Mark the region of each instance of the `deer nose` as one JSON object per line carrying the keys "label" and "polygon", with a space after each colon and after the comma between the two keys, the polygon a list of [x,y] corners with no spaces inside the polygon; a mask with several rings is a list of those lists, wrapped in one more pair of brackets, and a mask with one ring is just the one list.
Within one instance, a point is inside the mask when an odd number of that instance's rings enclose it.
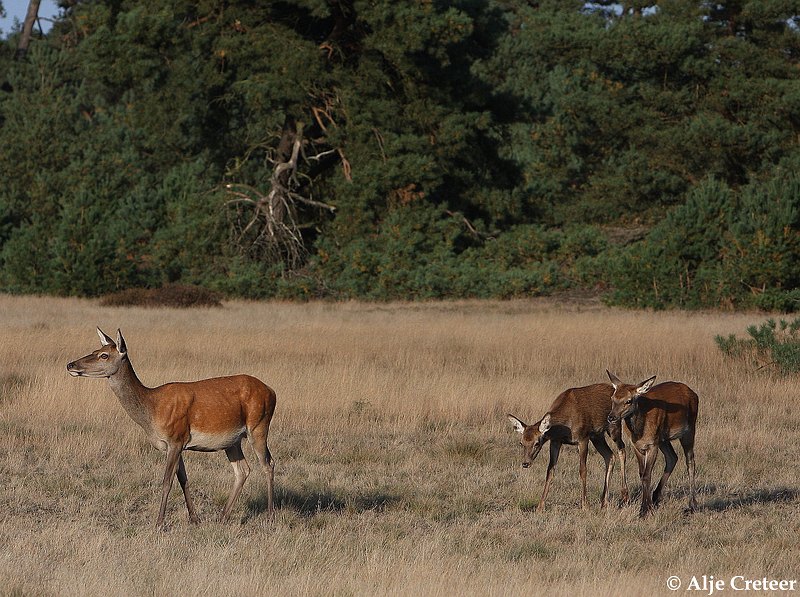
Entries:
{"label": "deer nose", "polygon": [[74,369],[75,365],[75,363],[73,362],[69,362],[67,365],[67,370],[71,370]]}
{"label": "deer nose", "polygon": [[609,414],[607,417],[608,422],[611,423],[615,423],[618,419],[613,414]]}

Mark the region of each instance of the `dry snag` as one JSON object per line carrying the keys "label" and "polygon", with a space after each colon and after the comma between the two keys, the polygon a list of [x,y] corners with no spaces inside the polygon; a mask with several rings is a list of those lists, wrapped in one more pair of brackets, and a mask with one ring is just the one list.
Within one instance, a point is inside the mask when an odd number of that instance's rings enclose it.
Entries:
{"label": "dry snag", "polygon": [[306,250],[302,233],[303,224],[299,220],[299,210],[302,205],[333,212],[334,206],[315,200],[302,192],[306,176],[300,173],[298,166],[301,158],[318,161],[327,155],[337,153],[337,150],[329,150],[310,156],[304,154],[303,124],[287,119],[279,144],[272,157],[267,158],[273,165],[268,189],[264,192],[251,185],[240,183],[226,183],[223,190],[231,198],[225,203],[233,209],[233,242],[241,251],[260,254],[271,263],[281,263],[291,270],[301,267],[305,260]]}

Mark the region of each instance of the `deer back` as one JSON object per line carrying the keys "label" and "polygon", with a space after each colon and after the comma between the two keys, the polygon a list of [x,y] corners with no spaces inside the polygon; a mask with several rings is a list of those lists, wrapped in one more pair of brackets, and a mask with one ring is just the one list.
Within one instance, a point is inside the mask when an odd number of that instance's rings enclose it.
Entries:
{"label": "deer back", "polygon": [[602,383],[565,390],[557,397],[549,409],[551,425],[555,432],[557,427],[565,428],[564,433],[568,430],[571,437],[567,441],[576,441],[589,435],[599,434],[603,433],[607,426],[607,419],[611,406],[611,396],[614,390],[612,384]]}
{"label": "deer back", "polygon": [[642,420],[643,426],[636,435],[658,435],[660,439],[667,440],[675,439],[683,435],[688,431],[694,432],[697,416],[699,400],[697,394],[684,383],[670,381],[657,384],[639,398],[638,407]]}
{"label": "deer back", "polygon": [[242,429],[251,429],[265,419],[269,422],[274,412],[276,400],[274,391],[259,380],[248,375],[236,375],[234,376],[213,378],[192,382],[172,382],[152,389],[153,403],[156,412],[154,418],[165,426],[167,432],[179,429],[213,434]]}

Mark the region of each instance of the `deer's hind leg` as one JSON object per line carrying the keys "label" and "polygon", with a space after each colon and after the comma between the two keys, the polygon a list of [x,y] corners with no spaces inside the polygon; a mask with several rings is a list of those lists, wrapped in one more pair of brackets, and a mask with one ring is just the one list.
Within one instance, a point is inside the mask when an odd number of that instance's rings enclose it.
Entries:
{"label": "deer's hind leg", "polygon": [[601,498],[601,508],[605,508],[608,504],[608,490],[613,468],[613,454],[603,436],[591,437],[592,443],[604,459],[606,467],[604,482]]}
{"label": "deer's hind leg", "polygon": [[677,462],[678,458],[669,440],[666,440],[660,443],[659,447],[665,458],[665,467],[664,472],[653,494],[653,504],[657,506],[661,500],[662,492]]}
{"label": "deer's hind leg", "polygon": [[250,472],[250,468],[245,458],[241,448],[241,440],[237,443],[225,449],[225,453],[233,468],[235,477],[233,485],[228,499],[221,516],[221,520],[226,520],[230,514],[233,504],[237,498]]}
{"label": "deer's hind leg", "polygon": [[688,478],[689,476],[690,496],[688,510],[694,512],[697,508],[695,485],[695,460],[693,446],[694,448],[694,436],[690,437],[681,437],[680,440],[686,459]]}
{"label": "deer's hind leg", "polygon": [[275,462],[267,445],[269,421],[263,422],[261,424],[248,431],[248,437],[255,452],[259,462],[266,475],[267,489],[267,509],[270,517],[274,516],[274,478]]}

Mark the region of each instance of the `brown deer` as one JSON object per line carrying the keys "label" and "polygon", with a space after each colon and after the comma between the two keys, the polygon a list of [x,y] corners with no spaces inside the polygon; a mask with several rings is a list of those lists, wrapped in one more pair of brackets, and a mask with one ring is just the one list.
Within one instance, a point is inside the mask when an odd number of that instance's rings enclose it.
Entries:
{"label": "brown deer", "polygon": [[610,425],[608,421],[613,387],[608,384],[594,384],[588,386],[568,389],[558,396],[542,419],[529,426],[513,415],[507,415],[517,432],[522,435],[523,459],[522,467],[528,469],[544,445],[550,440],[550,457],[543,491],[537,510],[543,510],[562,444],[579,445],[579,471],[582,484],[581,507],[585,508],[587,504],[586,469],[589,442],[591,441],[606,463],[605,479],[601,497],[601,508],[608,505],[608,488],[613,466],[613,455],[603,435],[608,433],[616,445],[621,464],[622,484],[622,501],[628,503],[628,492],[625,474],[625,446],[621,434],[621,424]]}
{"label": "brown deer", "polygon": [[162,487],[162,498],[156,526],[163,529],[168,496],[176,475],[182,488],[190,522],[199,523],[187,486],[187,477],[182,456],[182,450],[211,451],[224,450],[234,470],[235,480],[221,517],[226,520],[251,470],[240,447],[242,438],[247,436],[267,477],[268,515],[273,516],[274,461],[267,445],[268,430],[276,405],[276,393],[257,378],[246,375],[220,377],[192,382],[176,382],[150,388],[140,382],[131,364],[124,338],[118,329],[116,343],[97,327],[101,348],[67,365],[68,374],[78,377],[106,378],[127,414],[144,430],[150,443],[159,450],[166,452],[166,467]]}
{"label": "brown deer", "polygon": [[[672,440],[678,439],[682,445],[686,460],[690,489],[688,510],[696,510],[694,441],[698,408],[698,395],[684,383],[668,381],[654,386],[655,376],[637,385],[624,384],[612,372],[606,371],[614,388],[609,422],[615,424],[623,420],[629,432],[639,467],[642,491],[640,516],[644,517],[659,503],[665,486],[677,462],[678,458],[671,444]],[[658,450],[662,451],[666,462],[664,472],[655,490],[651,493],[651,476]]]}

